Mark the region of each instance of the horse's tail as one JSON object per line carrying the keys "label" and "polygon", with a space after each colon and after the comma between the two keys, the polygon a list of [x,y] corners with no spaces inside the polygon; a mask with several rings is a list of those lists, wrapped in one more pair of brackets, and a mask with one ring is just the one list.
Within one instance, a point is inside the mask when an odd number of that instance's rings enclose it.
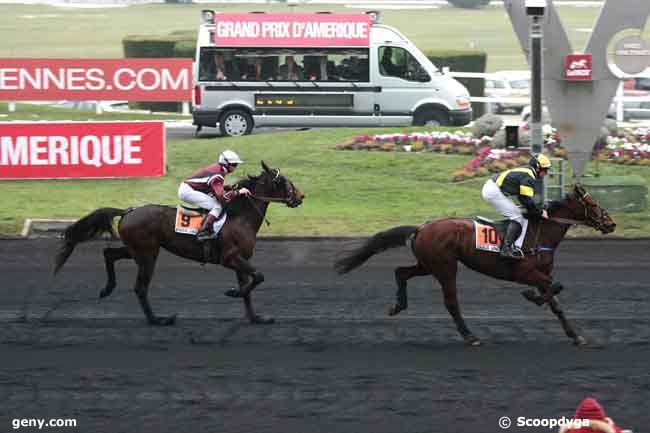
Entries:
{"label": "horse's tail", "polygon": [[334,267],[339,274],[346,273],[360,266],[371,257],[388,249],[406,245],[407,240],[411,235],[417,231],[417,226],[399,226],[375,234],[370,238],[359,248],[354,251],[350,254],[335,262]]}
{"label": "horse's tail", "polygon": [[109,233],[114,239],[118,237],[113,228],[113,219],[118,216],[124,216],[129,210],[113,208],[100,208],[85,216],[66,228],[63,235],[63,240],[56,257],[54,272],[56,274],[68,259],[77,244],[83,242],[90,240],[104,233]]}

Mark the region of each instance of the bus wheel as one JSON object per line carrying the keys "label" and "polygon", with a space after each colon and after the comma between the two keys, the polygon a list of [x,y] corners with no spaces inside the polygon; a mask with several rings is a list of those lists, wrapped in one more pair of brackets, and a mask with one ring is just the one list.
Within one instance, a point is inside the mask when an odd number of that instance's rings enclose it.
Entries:
{"label": "bus wheel", "polygon": [[253,127],[253,121],[251,116],[243,110],[229,110],[224,113],[220,119],[219,125],[222,136],[240,136],[250,134]]}
{"label": "bus wheel", "polygon": [[440,109],[432,108],[427,108],[429,109],[424,109],[418,112],[414,118],[413,124],[417,126],[433,126],[431,127],[444,126],[449,125],[450,122],[448,113]]}

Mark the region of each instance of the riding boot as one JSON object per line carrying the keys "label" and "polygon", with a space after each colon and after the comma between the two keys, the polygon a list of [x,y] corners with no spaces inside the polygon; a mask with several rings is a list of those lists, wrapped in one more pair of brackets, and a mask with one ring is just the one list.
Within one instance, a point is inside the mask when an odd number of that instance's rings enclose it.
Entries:
{"label": "riding boot", "polygon": [[501,250],[500,251],[500,255],[505,258],[514,259],[523,259],[524,255],[520,248],[515,246],[515,241],[517,240],[521,233],[522,228],[521,224],[514,220],[510,220],[505,233]]}
{"label": "riding boot", "polygon": [[209,213],[204,219],[201,227],[196,235],[197,240],[202,241],[208,240],[213,238],[213,225],[216,220],[216,218],[213,214]]}

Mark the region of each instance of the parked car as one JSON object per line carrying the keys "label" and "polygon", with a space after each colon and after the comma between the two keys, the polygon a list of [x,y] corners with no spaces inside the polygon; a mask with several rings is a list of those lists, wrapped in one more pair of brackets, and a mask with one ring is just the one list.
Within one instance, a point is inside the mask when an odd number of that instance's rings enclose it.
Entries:
{"label": "parked car", "polygon": [[[522,108],[521,115],[521,117],[522,121],[527,122],[530,120],[531,112],[531,107],[530,105],[526,105],[526,106]],[[551,123],[550,114],[547,107],[544,104],[542,107],[542,123]]]}
{"label": "parked car", "polygon": [[[634,119],[650,119],[650,101],[636,101],[623,101],[623,120],[626,121]],[[613,102],[610,107],[608,113],[607,117],[611,118],[616,119],[617,115],[617,108],[616,103]]]}
{"label": "parked car", "polygon": [[[490,75],[485,81],[485,96],[490,97],[511,97],[530,98],[530,71],[501,71]],[[489,102],[490,112],[496,113],[500,113],[506,110],[513,110],[519,114],[526,104],[526,102]]]}

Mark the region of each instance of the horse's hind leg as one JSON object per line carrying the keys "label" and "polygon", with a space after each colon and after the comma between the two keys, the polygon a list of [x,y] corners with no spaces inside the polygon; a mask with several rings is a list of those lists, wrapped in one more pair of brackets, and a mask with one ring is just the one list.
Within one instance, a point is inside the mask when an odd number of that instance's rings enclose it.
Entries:
{"label": "horse's hind leg", "polygon": [[449,262],[436,264],[433,268],[433,274],[440,283],[443,293],[445,306],[453,319],[459,332],[467,344],[474,346],[480,345],[480,340],[471,333],[464,320],[461,313],[457,297],[457,287],[456,283],[457,267],[457,261]]}
{"label": "horse's hind leg", "polygon": [[132,258],[132,257],[126,246],[116,248],[105,248],[103,252],[104,254],[106,268],[108,279],[107,283],[104,289],[100,291],[100,299],[109,296],[113,291],[116,286],[116,279],[114,265],[115,261],[127,258]]}
{"label": "horse's hind leg", "polygon": [[393,316],[408,308],[407,281],[414,276],[420,276],[430,274],[418,263],[417,265],[408,267],[397,267],[394,272],[397,288],[395,305],[389,308],[388,316]]}
{"label": "horse's hind leg", "polygon": [[176,319],[175,315],[168,317],[158,317],[153,312],[148,299],[148,290],[152,277],[157,257],[157,252],[155,253],[142,256],[138,255],[134,257],[138,266],[138,272],[135,287],[135,291],[141,306],[149,324],[162,326],[173,325]]}

